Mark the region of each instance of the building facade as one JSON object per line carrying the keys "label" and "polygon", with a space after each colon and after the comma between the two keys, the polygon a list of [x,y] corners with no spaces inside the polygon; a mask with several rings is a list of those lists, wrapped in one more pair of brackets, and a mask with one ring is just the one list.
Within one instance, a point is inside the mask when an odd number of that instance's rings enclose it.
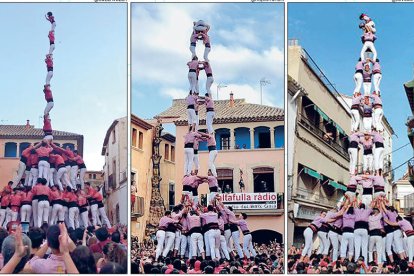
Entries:
{"label": "building facade", "polygon": [[[284,203],[284,113],[283,109],[267,106],[247,103],[244,99],[235,99],[231,93],[229,100],[215,100],[215,117],[213,123],[218,153],[215,163],[218,176],[219,188],[227,193],[223,198],[229,204],[238,206],[237,212],[247,212],[249,227],[255,242],[261,242],[263,238],[277,239],[281,243],[284,239]],[[176,140],[175,177],[176,181],[175,192],[175,203],[177,204],[181,198],[182,190],[182,180],[184,173],[184,136],[188,131],[185,99],[173,100],[172,106],[157,116],[165,122],[174,122],[176,126]],[[261,209],[237,203],[239,196],[241,201],[249,196],[254,196],[260,193],[274,198],[274,205],[262,206]],[[206,142],[200,142],[199,149],[200,170],[199,175],[206,176],[208,169],[208,151]],[[199,131],[206,131],[205,118],[205,107],[199,107]],[[202,202],[206,204],[206,196],[208,192],[208,184],[202,184],[198,189]],[[240,184],[241,179],[244,185],[244,189]]]}
{"label": "building facade", "polygon": [[93,171],[89,170],[87,171],[86,171],[84,179],[85,182],[89,182],[92,186],[102,186],[104,183],[104,175],[103,171]]}
{"label": "building facade", "polygon": [[128,202],[127,198],[128,194],[127,175],[128,175],[127,164],[128,156],[127,117],[123,117],[115,120],[108,129],[104,140],[101,154],[105,159],[102,176],[104,180],[103,194],[105,199],[105,206],[108,217],[113,224],[119,223],[124,224],[128,224]]}
{"label": "building facade", "polygon": [[347,137],[350,131],[351,119],[349,112],[338,99],[339,95],[305,50],[294,41],[290,41],[288,49],[288,94],[287,98],[288,104],[288,133],[289,137],[288,148],[288,226],[289,231],[287,239],[288,245],[294,244],[299,247],[303,242],[303,231],[314,218],[322,211],[328,210],[336,206],[343,197],[349,178],[349,157],[347,151]]}
{"label": "building facade", "polygon": [[[150,121],[144,120],[134,115],[131,115],[131,190],[136,192],[131,194],[131,198],[133,203],[131,207],[131,231],[132,235],[136,236],[141,240],[145,239],[145,229],[150,213],[151,189],[151,181],[153,174],[152,160],[153,148],[153,140],[155,133],[155,125],[156,121]],[[160,152],[162,156],[160,163],[160,169],[161,177],[160,190],[166,209],[171,209],[175,202],[175,152],[175,137],[168,133],[161,133]]]}
{"label": "building facade", "polygon": [[[44,136],[44,131],[40,128],[36,128],[28,122],[24,125],[0,125],[0,189],[17,176],[17,172],[22,151],[27,148],[30,144],[40,142]],[[55,130],[52,132],[54,138],[53,142],[59,146],[64,147],[69,146],[72,150],[77,149],[80,154],[83,155],[83,135],[63,131]]]}
{"label": "building facade", "polygon": [[396,209],[397,209],[399,214],[403,216],[406,215],[411,215],[409,210],[410,206],[414,207],[414,204],[408,201],[406,197],[409,195],[414,193],[414,188],[409,181],[409,176],[407,171],[402,177],[393,183],[392,190],[393,204]]}

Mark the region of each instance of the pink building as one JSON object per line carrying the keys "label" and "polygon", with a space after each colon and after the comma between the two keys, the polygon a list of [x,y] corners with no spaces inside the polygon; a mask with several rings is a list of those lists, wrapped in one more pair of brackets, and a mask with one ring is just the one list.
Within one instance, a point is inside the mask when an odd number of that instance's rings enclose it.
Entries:
{"label": "pink building", "polygon": [[[213,125],[219,153],[215,162],[217,170],[219,186],[223,192],[229,193],[223,197],[228,205],[232,205],[236,213],[245,212],[248,216],[249,227],[252,232],[254,242],[261,242],[261,237],[283,240],[284,224],[284,110],[279,108],[255,104],[246,103],[244,99],[233,99],[232,93],[229,100],[221,100],[215,101],[215,117]],[[170,108],[157,116],[164,117],[173,117],[177,119],[163,119],[163,123],[174,122],[176,126],[176,173],[175,202],[180,201],[182,190],[181,182],[184,172],[184,135],[188,131],[185,99],[176,99]],[[206,175],[208,170],[208,152],[206,142],[202,142],[199,147],[200,170],[198,175]],[[205,122],[205,106],[199,108],[200,131],[204,131],[206,127]],[[208,185],[204,184],[199,187],[202,202],[208,191]],[[240,185],[241,179],[244,185]]]}

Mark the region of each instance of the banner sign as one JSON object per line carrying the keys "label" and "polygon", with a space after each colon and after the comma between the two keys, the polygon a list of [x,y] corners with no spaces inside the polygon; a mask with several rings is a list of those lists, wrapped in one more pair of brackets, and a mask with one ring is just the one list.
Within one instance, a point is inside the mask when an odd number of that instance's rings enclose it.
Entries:
{"label": "banner sign", "polygon": [[235,210],[271,210],[269,209],[276,210],[277,208],[277,197],[278,199],[277,193],[225,193],[221,194],[222,202],[227,206],[231,206]]}

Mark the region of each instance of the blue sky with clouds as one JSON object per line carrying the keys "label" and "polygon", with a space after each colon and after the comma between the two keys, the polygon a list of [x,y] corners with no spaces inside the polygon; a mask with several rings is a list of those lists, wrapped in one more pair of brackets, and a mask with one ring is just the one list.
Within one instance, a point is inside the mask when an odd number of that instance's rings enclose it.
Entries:
{"label": "blue sky with clouds", "polygon": [[[216,99],[216,88],[219,83],[229,86],[220,90],[219,99],[228,99],[232,90],[236,98],[243,98],[252,103],[260,103],[260,90],[259,81],[263,76],[271,81],[271,85],[264,87],[263,104],[274,106],[283,107],[284,7],[282,3],[179,3],[132,3],[132,9],[131,37],[132,41],[131,55],[132,59],[131,65],[132,79],[131,109],[133,113],[142,118],[150,118],[168,108],[172,103],[172,98],[183,98],[187,95],[189,88],[187,76],[188,70],[186,63],[192,58],[189,49],[189,40],[192,30],[193,22],[202,19],[208,22],[211,27],[209,32],[212,48],[209,57],[215,82],[211,88]],[[203,71],[200,75],[200,83],[201,93],[205,94],[205,75]],[[200,58],[204,49],[203,43],[197,43],[197,54]],[[174,128],[170,126],[167,130],[173,132]]]}
{"label": "blue sky with clouds", "polygon": [[105,160],[101,155],[101,150],[106,131],[114,119],[127,115],[127,4],[63,3],[0,3],[0,31],[2,38],[0,49],[0,74],[3,78],[0,82],[0,90],[3,96],[0,117],[0,124],[25,124],[27,119],[37,127],[42,127],[42,120],[38,117],[43,115],[45,104],[43,89],[46,73],[44,59],[49,47],[48,32],[51,24],[43,17],[50,10],[54,13],[57,24],[55,32],[56,40],[56,48],[54,52],[54,76],[51,81],[55,105],[51,112],[52,125],[54,129],[72,132],[84,135],[84,158],[88,169],[102,169]]}
{"label": "blue sky with clouds", "polygon": [[[396,149],[408,143],[405,123],[407,118],[411,113],[406,94],[403,87],[403,83],[413,79],[414,53],[413,47],[414,43],[414,32],[412,28],[412,15],[414,11],[414,5],[397,3],[358,4],[352,3],[326,3],[308,4],[290,3],[288,7],[288,38],[294,38],[299,39],[299,44],[303,46],[322,69],[332,83],[336,84],[336,89],[342,93],[351,95],[354,88],[353,73],[362,46],[360,38],[361,32],[358,27],[359,21],[359,15],[363,12],[371,16],[376,25],[377,33],[377,39],[375,45],[382,66],[383,76],[381,83],[381,91],[384,108],[384,113],[398,137],[394,136],[393,141],[393,148]],[[407,146],[393,154],[393,167],[398,166],[413,156],[412,146]],[[407,169],[405,165],[395,171],[396,179],[402,176]]]}

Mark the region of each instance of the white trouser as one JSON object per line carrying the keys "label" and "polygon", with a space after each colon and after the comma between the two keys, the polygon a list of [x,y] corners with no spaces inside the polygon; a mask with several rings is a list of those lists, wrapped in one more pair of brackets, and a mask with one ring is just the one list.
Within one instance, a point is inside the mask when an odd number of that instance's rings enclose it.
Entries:
{"label": "white trouser", "polygon": [[197,79],[196,72],[188,72],[188,78],[190,86],[190,91],[192,92],[196,92]]}
{"label": "white trouser", "polygon": [[165,235],[165,239],[164,243],[165,243],[163,254],[162,252],[163,257],[166,257],[171,250],[173,249],[174,245],[175,237],[175,233],[173,232],[169,232],[167,231]]}
{"label": "white trouser", "polygon": [[362,119],[364,131],[369,132],[371,131],[372,127],[372,117],[363,117],[363,119]]}
{"label": "white trouser", "polygon": [[376,199],[378,197],[385,197],[386,196],[385,192],[381,191],[379,192],[374,192],[374,194],[373,198]]}
{"label": "white trouser", "polygon": [[92,204],[91,207],[91,212],[92,222],[93,226],[96,226],[98,223],[97,219],[98,215],[98,205],[96,204]]}
{"label": "white trouser", "polygon": [[188,125],[190,126],[194,124],[196,124],[196,114],[194,109],[187,109],[187,111]]}
{"label": "white trouser", "polygon": [[410,236],[406,238],[407,246],[407,253],[409,260],[408,258],[408,262],[412,262],[414,259],[414,236]]}
{"label": "white trouser", "polygon": [[37,200],[32,200],[32,210],[33,226],[36,227],[41,227],[39,226],[38,225],[38,215],[37,217],[38,211],[38,200],[36,199]]}
{"label": "white trouser", "polygon": [[204,249],[203,237],[201,233],[193,233],[191,236],[191,253],[190,258],[196,257],[197,255],[197,248],[200,253],[204,253],[205,252]]}
{"label": "white trouser", "polygon": [[358,148],[348,148],[348,152],[350,160],[349,166],[349,170],[350,174],[355,174],[356,167],[358,154]]}
{"label": "white trouser", "polygon": [[54,23],[51,23],[51,30],[54,31],[56,26],[56,22],[52,22]]}
{"label": "white trouser", "polygon": [[30,179],[32,180],[31,183],[29,181],[29,185],[33,187],[35,184],[36,186],[38,175],[39,177],[39,170],[36,168],[31,168],[30,173]]}
{"label": "white trouser", "polygon": [[9,222],[12,221],[12,210],[8,207],[6,210],[6,220],[4,224],[4,227],[6,227]]}
{"label": "white trouser", "polygon": [[210,257],[211,256],[210,243],[209,235],[207,232],[203,234],[204,238],[204,246],[206,250],[205,251],[207,257]]}
{"label": "white trouser", "polygon": [[224,232],[224,236],[226,241],[227,249],[229,253],[232,252],[231,241],[231,231],[230,229],[226,229]]}
{"label": "white trouser", "polygon": [[19,161],[19,165],[16,178],[15,179],[13,182],[13,187],[15,187],[20,181],[22,177],[25,172],[26,168],[26,164],[21,161]]}
{"label": "white trouser", "polygon": [[252,238],[251,234],[247,234],[249,235],[244,235],[243,240],[243,249],[244,253],[247,257],[248,258],[252,257],[256,257],[256,254],[257,255],[252,243]]}
{"label": "white trouser", "polygon": [[105,209],[106,208],[102,207],[98,209],[99,211],[99,215],[100,213],[102,223],[107,225],[108,228],[111,228],[111,224],[106,214]]}
{"label": "white trouser", "polygon": [[157,246],[156,249],[156,259],[157,261],[159,257],[162,253],[164,246],[165,237],[166,233],[164,230],[158,230],[156,233]]}
{"label": "white trouser", "polygon": [[369,154],[365,155],[364,153],[363,158],[363,170],[364,172],[369,171],[371,172],[372,171],[373,163],[373,154]]}
{"label": "white trouser", "polygon": [[19,213],[18,211],[14,211],[10,209],[11,220],[9,221],[17,221]]}
{"label": "white trouser", "polygon": [[196,154],[194,154],[193,161],[195,169],[195,170],[199,171],[200,167],[199,161],[199,157],[198,153]]}
{"label": "white trouser", "polygon": [[217,174],[215,164],[215,160],[216,158],[218,153],[217,150],[213,150],[209,152],[209,162],[208,164],[209,168],[214,176],[217,177]]}
{"label": "white trouser", "polygon": [[233,241],[233,245],[235,248],[240,258],[243,258],[243,251],[240,245],[240,233],[239,231],[235,231],[231,233]]}
{"label": "white trouser", "polygon": [[62,181],[64,185],[65,186],[70,186],[70,182],[68,180],[67,171],[65,167],[61,167],[57,172],[57,183],[59,186],[59,188],[62,192],[63,190]]}
{"label": "white trouser", "polygon": [[352,258],[354,254],[354,233],[346,232],[345,231],[342,235],[342,237],[340,249],[340,257],[343,258],[347,258],[345,257]]}
{"label": "white trouser", "polygon": [[341,238],[341,234],[340,236],[338,233],[331,231],[328,232],[328,237],[332,246],[332,260],[335,261],[338,259],[340,242]]}
{"label": "white trouser", "polygon": [[53,102],[48,102],[44,110],[44,116],[47,116],[53,107],[54,106],[54,102],[52,101]]}
{"label": "white trouser", "polygon": [[30,205],[24,204],[26,205],[22,205],[20,211],[20,218],[21,222],[30,222],[32,209],[32,206]]}
{"label": "white trouser", "polygon": [[218,193],[216,192],[211,192],[207,194],[207,204],[210,204],[211,200],[215,198]]}
{"label": "white trouser", "polygon": [[375,148],[373,149],[374,167],[374,168],[377,172],[379,169],[383,169],[384,150],[384,149],[385,148],[381,147],[379,148]]}
{"label": "white trouser", "polygon": [[199,127],[199,116],[200,115],[196,114],[195,127],[196,131],[198,131]]}
{"label": "white trouser", "polygon": [[50,166],[49,162],[48,162],[44,160],[40,160],[38,164],[38,168],[39,176],[37,177],[42,178],[48,179],[49,175],[49,172]]}
{"label": "white trouser", "polygon": [[195,48],[197,47],[195,46],[190,45],[189,49],[190,49],[191,54],[192,52],[192,57],[193,59],[196,55]]}
{"label": "white trouser", "polygon": [[382,119],[383,117],[383,109],[378,107],[373,109],[373,127],[378,131],[383,131]]}
{"label": "white trouser", "polygon": [[302,256],[306,256],[310,257],[312,252],[313,244],[313,234],[314,234],[313,230],[309,227],[307,227],[304,231],[303,235],[305,240],[305,244],[303,249],[302,252]]}
{"label": "white trouser", "polygon": [[373,74],[373,81],[374,89],[377,93],[377,95],[379,95],[380,87],[380,83],[382,78],[382,74],[380,73],[377,73]]}
{"label": "white trouser", "polygon": [[372,86],[371,82],[363,82],[364,97],[365,96],[370,96],[371,92],[371,88]]}
{"label": "white trouser", "polygon": [[369,262],[370,262],[374,261],[373,256],[374,247],[375,247],[377,254],[377,263],[380,264],[382,263],[381,259],[382,251],[382,247],[383,241],[382,236],[370,236],[369,241]]}
{"label": "white trouser", "polygon": [[211,75],[211,77],[207,77],[206,84],[206,91],[209,95],[211,98],[211,87],[214,81],[214,79]]}
{"label": "white trouser", "polygon": [[45,200],[42,200],[38,202],[37,215],[37,219],[39,227],[41,226],[43,222],[48,222],[49,212],[49,205],[50,207],[49,201]]}
{"label": "white trouser", "polygon": [[177,250],[179,252],[181,241],[181,233],[178,229],[175,233],[174,249],[175,250]]}
{"label": "white trouser", "polygon": [[319,245],[318,254],[320,254],[327,255],[329,251],[329,245],[330,245],[328,237],[328,233],[326,232],[318,231],[317,235],[319,239]]}
{"label": "white trouser", "polygon": [[364,205],[365,203],[365,206],[369,206],[371,204],[373,197],[373,196],[368,194],[364,195],[365,194],[361,195],[361,201]]}
{"label": "white trouser", "polygon": [[365,52],[369,49],[370,49],[373,55],[372,60],[374,60],[374,62],[377,58],[377,53],[373,42],[369,41],[368,41],[364,42],[364,43],[360,53],[361,60],[365,60]]}
{"label": "white trouser", "polygon": [[204,60],[208,62],[209,61],[208,56],[209,52],[211,51],[211,47],[205,47],[204,54],[203,56]]}
{"label": "white trouser", "polygon": [[52,208],[51,224],[56,224],[58,221],[63,222],[65,217],[65,211],[62,205],[60,204],[54,204]]}
{"label": "white trouser", "polygon": [[31,170],[25,170],[25,177],[24,186],[27,186],[31,184],[32,183],[28,180],[30,180],[30,174],[31,176],[30,171]]}
{"label": "white trouser", "polygon": [[46,81],[46,85],[50,85],[50,81],[53,76],[53,71],[49,71],[47,72]]}
{"label": "white trouser", "polygon": [[76,184],[76,179],[78,171],[78,167],[76,164],[75,166],[71,166],[70,179],[70,183],[71,181],[72,188],[75,188],[77,183]]}
{"label": "white trouser", "polygon": [[184,155],[185,159],[184,168],[184,175],[190,175],[192,170],[194,156],[194,152],[193,148],[184,148]]}
{"label": "white trouser", "polygon": [[351,129],[352,131],[356,131],[358,130],[361,118],[359,110],[355,109],[351,109]]}
{"label": "white trouser", "polygon": [[[188,252],[188,258],[191,258],[192,254],[193,250],[192,252],[192,242],[190,234],[187,238]],[[197,253],[195,253],[194,252],[194,256],[197,256]],[[197,250],[195,251],[197,252]]]}
{"label": "white trouser", "polygon": [[187,251],[188,241],[188,237],[185,235],[181,234],[180,238],[179,255],[184,257],[185,256],[189,256],[185,254],[188,252]]}
{"label": "white trouser", "polygon": [[207,236],[209,240],[209,247],[208,249],[206,245],[206,250],[210,250],[210,253],[212,260],[220,259],[220,250],[219,252],[220,244],[220,230],[218,229],[212,229],[208,231],[207,232]]}
{"label": "white trouser", "polygon": [[58,184],[54,182],[55,177],[53,176],[56,174],[56,170],[55,168],[51,168],[50,167],[49,172],[47,180],[48,181],[47,184],[48,186],[52,187],[56,184]]}
{"label": "white trouser", "polygon": [[355,73],[354,76],[355,85],[354,94],[358,93],[359,92],[360,92],[362,85],[363,81],[363,77],[362,73],[358,72],[359,73]]}
{"label": "white trouser", "polygon": [[51,44],[50,43],[49,54],[53,54],[53,52],[55,48],[55,44]]}
{"label": "white trouser", "polygon": [[80,217],[82,221],[83,227],[86,228],[89,226],[90,222],[88,216],[88,212],[87,210],[85,211],[81,213],[80,212]]}
{"label": "white trouser", "polygon": [[6,219],[6,209],[0,209],[0,227],[3,227],[3,225]]}
{"label": "white trouser", "polygon": [[401,230],[399,229],[398,229],[393,232],[393,238],[395,246],[395,252],[399,254],[404,252],[403,239],[403,235]]}
{"label": "white trouser", "polygon": [[83,190],[84,186],[84,182],[85,184],[84,180],[85,174],[87,169],[86,168],[82,168],[79,170],[80,180],[81,187]]}
{"label": "white trouser", "polygon": [[72,207],[70,208],[69,209],[69,227],[73,227],[71,228],[75,229],[79,227],[79,208],[77,207]]}
{"label": "white trouser", "polygon": [[220,248],[221,252],[227,260],[230,260],[230,257],[227,244],[226,239],[224,235],[220,235]]}
{"label": "white trouser", "polygon": [[215,117],[215,112],[213,111],[208,111],[206,114],[206,122],[208,133],[210,133],[210,134],[214,132],[213,125],[214,115]]}
{"label": "white trouser", "polygon": [[[367,229],[363,229],[359,228],[354,230],[354,234],[355,254],[355,259],[360,258],[358,257],[363,256],[364,258],[365,263],[368,263],[368,242],[369,238]],[[362,255],[361,253],[362,250]]]}
{"label": "white trouser", "polygon": [[[64,221],[66,225],[69,225],[69,211],[67,206],[63,206],[64,217]],[[97,223],[100,225],[100,222]]]}

